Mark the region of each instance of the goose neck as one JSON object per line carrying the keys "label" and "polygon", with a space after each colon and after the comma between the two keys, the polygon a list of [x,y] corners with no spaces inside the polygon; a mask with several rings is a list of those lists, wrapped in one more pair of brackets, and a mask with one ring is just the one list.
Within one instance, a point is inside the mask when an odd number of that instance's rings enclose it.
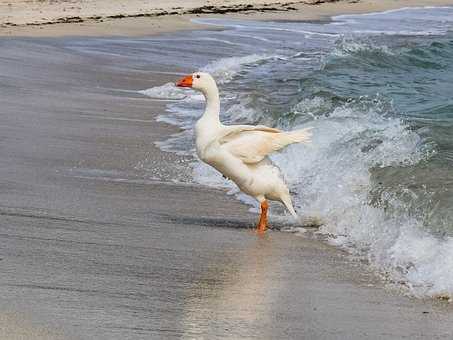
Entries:
{"label": "goose neck", "polygon": [[212,88],[211,86],[210,88],[203,90],[203,92],[206,102],[206,106],[203,118],[211,120],[217,123],[217,122],[220,123],[219,117],[220,107],[220,103],[219,94],[217,88],[217,87]]}

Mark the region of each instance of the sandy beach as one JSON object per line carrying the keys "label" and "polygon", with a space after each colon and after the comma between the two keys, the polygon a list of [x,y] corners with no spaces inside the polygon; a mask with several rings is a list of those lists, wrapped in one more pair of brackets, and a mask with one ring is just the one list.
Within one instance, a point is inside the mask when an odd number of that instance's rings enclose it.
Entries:
{"label": "sandy beach", "polygon": [[[247,206],[220,190],[190,183],[187,172],[192,158],[162,151],[154,144],[179,131],[176,127],[155,120],[165,109],[165,102],[144,97],[136,91],[171,82],[191,70],[156,64],[145,70],[140,64],[124,63],[118,55],[82,53],[94,36],[109,40],[111,36],[135,37],[206,27],[189,22],[192,17],[226,15],[187,13],[207,6],[201,1],[173,1],[158,4],[135,0],[114,3],[110,1],[50,2],[0,0],[0,30],[2,50],[0,57],[0,102],[1,128],[0,193],[0,265],[3,274],[0,279],[0,339],[316,339],[451,339],[453,335],[453,305],[443,300],[413,298],[386,282],[365,263],[352,260],[348,254],[313,237],[273,231],[261,238],[250,230],[256,219]],[[301,2],[257,1],[249,11],[242,1],[229,1],[227,16],[265,20],[313,20],[344,13],[360,13],[409,6],[453,4],[449,1],[384,1],[337,2],[317,5]],[[210,5],[222,9],[222,1],[211,1]]]}
{"label": "sandy beach", "polygon": [[74,1],[38,1],[22,0],[18,1],[0,0],[0,35],[9,36],[66,36],[70,35],[89,36],[107,35],[134,36],[151,35],[190,29],[205,29],[204,26],[191,23],[190,19],[202,16],[217,17],[226,15],[230,17],[257,20],[312,20],[327,19],[334,15],[358,13],[366,13],[408,7],[452,5],[452,0],[397,0],[325,1],[312,0],[296,1],[256,0],[246,2],[239,0],[231,0],[227,2],[218,0],[206,1],[194,0],[190,1],[176,0],[161,2],[137,0],[120,1],[96,0]]}

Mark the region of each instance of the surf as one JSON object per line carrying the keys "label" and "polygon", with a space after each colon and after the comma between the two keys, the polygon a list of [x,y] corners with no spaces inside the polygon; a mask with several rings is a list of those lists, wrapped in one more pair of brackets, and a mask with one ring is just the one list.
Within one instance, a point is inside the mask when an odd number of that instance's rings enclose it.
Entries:
{"label": "surf", "polygon": [[[283,172],[296,198],[296,210],[304,215],[321,217],[324,223],[317,233],[330,243],[347,250],[352,256],[365,260],[390,283],[417,297],[451,296],[453,292],[453,273],[450,269],[453,258],[453,217],[450,211],[453,195],[451,128],[453,124],[453,110],[449,97],[453,90],[453,59],[453,8],[420,8],[359,15],[339,16],[326,23],[262,22],[258,23],[223,20],[198,20],[205,23],[227,26],[229,30],[198,32],[214,44],[218,51],[204,60],[188,62],[191,66],[214,73],[221,85],[223,104],[229,103],[221,114],[222,121],[229,124],[260,123],[284,129],[297,129],[314,125],[312,148],[301,148],[296,145],[281,153],[273,155],[272,159]],[[184,131],[158,144],[164,150],[189,155],[194,155],[192,129],[203,108],[202,98],[196,94],[178,92],[170,83],[162,87],[145,90],[143,94],[168,100],[166,112],[160,115],[159,120],[180,126]],[[207,185],[224,188],[256,210],[253,200],[237,191],[234,185],[200,162],[191,163],[193,181]],[[282,210],[272,206],[274,216],[285,216]],[[184,33],[186,39],[191,40],[191,33]],[[206,51],[215,47],[207,44]]]}

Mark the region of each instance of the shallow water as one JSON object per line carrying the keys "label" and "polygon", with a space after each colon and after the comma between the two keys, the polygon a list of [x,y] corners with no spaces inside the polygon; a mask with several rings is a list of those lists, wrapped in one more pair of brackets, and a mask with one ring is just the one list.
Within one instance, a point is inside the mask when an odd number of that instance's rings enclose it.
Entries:
{"label": "shallow water", "polygon": [[[326,223],[321,232],[330,236],[330,241],[368,259],[372,265],[395,280],[402,281],[416,296],[453,294],[453,213],[451,209],[453,201],[453,98],[453,7],[407,9],[362,15],[342,15],[327,23],[259,22],[213,19],[197,20],[202,23],[225,27],[220,31],[191,32],[137,41],[137,54],[148,53],[151,59],[171,50],[173,58],[165,56],[164,64],[211,71],[219,83],[223,106],[222,119],[228,123],[261,123],[288,129],[310,126],[315,127],[312,147],[294,145],[271,157],[284,172],[293,192],[299,213],[320,216]],[[152,97],[170,100],[166,113],[159,119],[180,126],[186,131],[160,144],[162,149],[182,153],[193,153],[192,126],[203,110],[203,98],[199,94],[176,89],[171,83],[142,92]],[[234,187],[209,168],[201,164],[194,164],[194,179],[207,185]],[[239,194],[240,198],[252,205],[254,201]]]}

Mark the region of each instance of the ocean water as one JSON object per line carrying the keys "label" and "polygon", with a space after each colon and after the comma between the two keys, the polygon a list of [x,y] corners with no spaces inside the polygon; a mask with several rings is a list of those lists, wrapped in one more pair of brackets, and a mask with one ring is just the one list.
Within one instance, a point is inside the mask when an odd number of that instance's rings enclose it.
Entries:
{"label": "ocean water", "polygon": [[[217,19],[201,19],[196,21],[218,28],[213,30],[180,33],[135,41],[136,46],[123,57],[137,61],[137,68],[156,58],[170,70],[176,65],[179,69],[208,71],[216,78],[221,92],[222,108],[221,118],[226,123],[264,124],[286,129],[314,126],[312,146],[293,145],[271,157],[283,172],[290,186],[298,214],[319,216],[325,223],[319,231],[331,243],[346,249],[356,256],[367,259],[371,265],[393,282],[397,282],[417,297],[453,296],[453,7],[430,8],[425,7],[359,15],[342,15],[325,22],[260,22]],[[159,120],[180,126],[184,131],[158,143],[163,150],[185,154],[194,154],[192,127],[203,111],[203,98],[199,93],[175,88],[172,83],[140,91],[145,95],[167,101],[167,111],[159,116]],[[234,186],[208,167],[196,161],[191,180],[207,185],[227,187],[241,199],[253,206],[254,201],[238,193]],[[274,214],[286,214],[281,210],[275,209]],[[107,53],[99,48],[91,51]]]}

